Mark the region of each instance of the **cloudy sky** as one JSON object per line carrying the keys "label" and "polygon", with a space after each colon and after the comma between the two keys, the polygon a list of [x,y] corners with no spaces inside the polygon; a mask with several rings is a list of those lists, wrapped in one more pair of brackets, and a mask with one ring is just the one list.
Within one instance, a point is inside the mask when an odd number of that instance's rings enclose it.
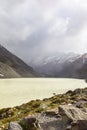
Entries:
{"label": "cloudy sky", "polygon": [[57,52],[68,52],[83,53],[87,52],[87,0],[0,0],[0,43],[5,46],[13,52],[19,56],[26,59],[27,60],[37,56],[37,57],[43,55],[54,54]]}

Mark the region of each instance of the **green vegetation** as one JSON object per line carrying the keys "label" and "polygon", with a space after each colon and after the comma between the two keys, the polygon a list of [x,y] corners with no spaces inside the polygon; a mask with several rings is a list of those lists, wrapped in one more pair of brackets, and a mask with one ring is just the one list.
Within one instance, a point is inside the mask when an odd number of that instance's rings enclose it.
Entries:
{"label": "green vegetation", "polygon": [[[87,97],[87,88],[84,89],[78,89],[72,92],[73,91],[69,91],[65,94],[62,94],[56,95],[48,99],[40,100],[33,100],[25,104],[20,105],[22,106],[18,106],[11,108],[4,108],[0,110],[0,127],[2,130],[6,130],[6,129],[8,126],[9,122],[14,121],[18,121],[25,117],[26,116],[30,115],[28,114],[33,115],[37,113],[43,113],[47,111],[48,110],[50,110],[56,108],[60,105],[65,104],[74,103],[76,101],[81,100],[83,99],[84,101]],[[84,104],[84,107],[87,107],[87,104]]]}

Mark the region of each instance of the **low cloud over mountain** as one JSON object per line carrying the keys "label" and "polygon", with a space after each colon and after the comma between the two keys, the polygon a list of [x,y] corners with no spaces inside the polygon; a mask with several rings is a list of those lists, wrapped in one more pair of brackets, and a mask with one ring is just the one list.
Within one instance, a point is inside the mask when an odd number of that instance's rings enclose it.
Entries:
{"label": "low cloud over mountain", "polygon": [[0,0],[0,40],[1,44],[5,46],[13,52],[24,59],[29,61],[33,58],[33,59],[39,56],[51,54],[53,54],[56,52],[74,52],[83,53],[87,51],[87,41],[86,37],[87,33],[87,1],[85,0],[65,0],[45,0],[31,0],[14,0]]}

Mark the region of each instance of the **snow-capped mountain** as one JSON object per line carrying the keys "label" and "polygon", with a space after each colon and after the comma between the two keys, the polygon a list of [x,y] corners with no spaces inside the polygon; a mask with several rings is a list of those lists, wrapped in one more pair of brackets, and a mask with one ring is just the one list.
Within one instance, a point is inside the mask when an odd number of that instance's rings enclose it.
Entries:
{"label": "snow-capped mountain", "polygon": [[73,53],[58,53],[55,55],[53,55],[49,56],[51,55],[39,57],[37,57],[36,61],[35,59],[29,62],[33,65],[36,66],[45,65],[52,62],[59,63],[63,63],[69,61],[67,62],[72,62],[80,57],[82,55],[80,55]]}
{"label": "snow-capped mountain", "polygon": [[57,53],[56,55],[41,57],[39,57],[35,60],[33,60],[30,62],[33,67],[40,75],[50,77],[59,77],[62,75],[60,74],[64,69],[65,68],[75,62],[76,60],[81,58],[83,56],[78,54],[72,53]]}
{"label": "snow-capped mountain", "polygon": [[61,70],[63,71],[61,71],[56,75],[62,77],[66,77],[70,78],[68,77],[73,78],[80,78],[85,79],[86,78],[87,80],[87,53],[80,56],[80,57],[73,62],[68,65]]}

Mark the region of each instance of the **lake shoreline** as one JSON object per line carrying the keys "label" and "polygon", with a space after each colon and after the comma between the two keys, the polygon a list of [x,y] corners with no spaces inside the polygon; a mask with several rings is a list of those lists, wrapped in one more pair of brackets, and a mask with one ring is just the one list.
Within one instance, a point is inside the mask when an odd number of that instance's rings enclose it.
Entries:
{"label": "lake shoreline", "polygon": [[12,78],[13,79],[0,79],[0,103],[1,101],[0,108],[2,108],[11,107],[23,104],[24,103],[26,103],[32,100],[48,98],[53,96],[53,93],[58,94],[62,94],[68,91],[69,90],[73,90],[77,88],[82,88],[86,87],[86,85],[85,81],[81,79],[82,80],[78,79],[79,80],[75,79],[61,78],[54,79],[56,78],[20,78],[16,79]]}
{"label": "lake shoreline", "polygon": [[[69,128],[67,126],[73,127],[73,124],[72,126],[73,121],[77,122],[76,127],[77,129],[78,121],[80,118],[86,125],[86,127],[84,124],[84,129],[87,128],[87,108],[87,88],[82,89],[78,88],[73,91],[70,90],[63,94],[61,94],[55,95],[49,98],[46,98],[42,100],[33,100],[24,104],[17,106],[0,109],[0,129],[3,130],[10,130],[10,127],[14,128],[14,124],[15,126],[16,130],[18,125],[19,126],[25,130],[32,130],[37,126],[37,129],[34,130],[38,130],[38,126],[41,126],[39,128],[43,129],[44,130],[52,128],[56,128],[55,130],[59,129],[61,130],[65,130],[65,128]],[[37,120],[38,125],[34,125]],[[81,124],[81,127],[83,127],[83,123],[79,123]],[[66,119],[70,120],[69,121],[68,123]],[[72,122],[71,123],[71,118],[72,120]],[[26,126],[27,124],[27,128]],[[82,128],[81,130],[83,130]],[[52,123],[53,122],[55,123]],[[28,129],[25,129],[26,128]]]}

